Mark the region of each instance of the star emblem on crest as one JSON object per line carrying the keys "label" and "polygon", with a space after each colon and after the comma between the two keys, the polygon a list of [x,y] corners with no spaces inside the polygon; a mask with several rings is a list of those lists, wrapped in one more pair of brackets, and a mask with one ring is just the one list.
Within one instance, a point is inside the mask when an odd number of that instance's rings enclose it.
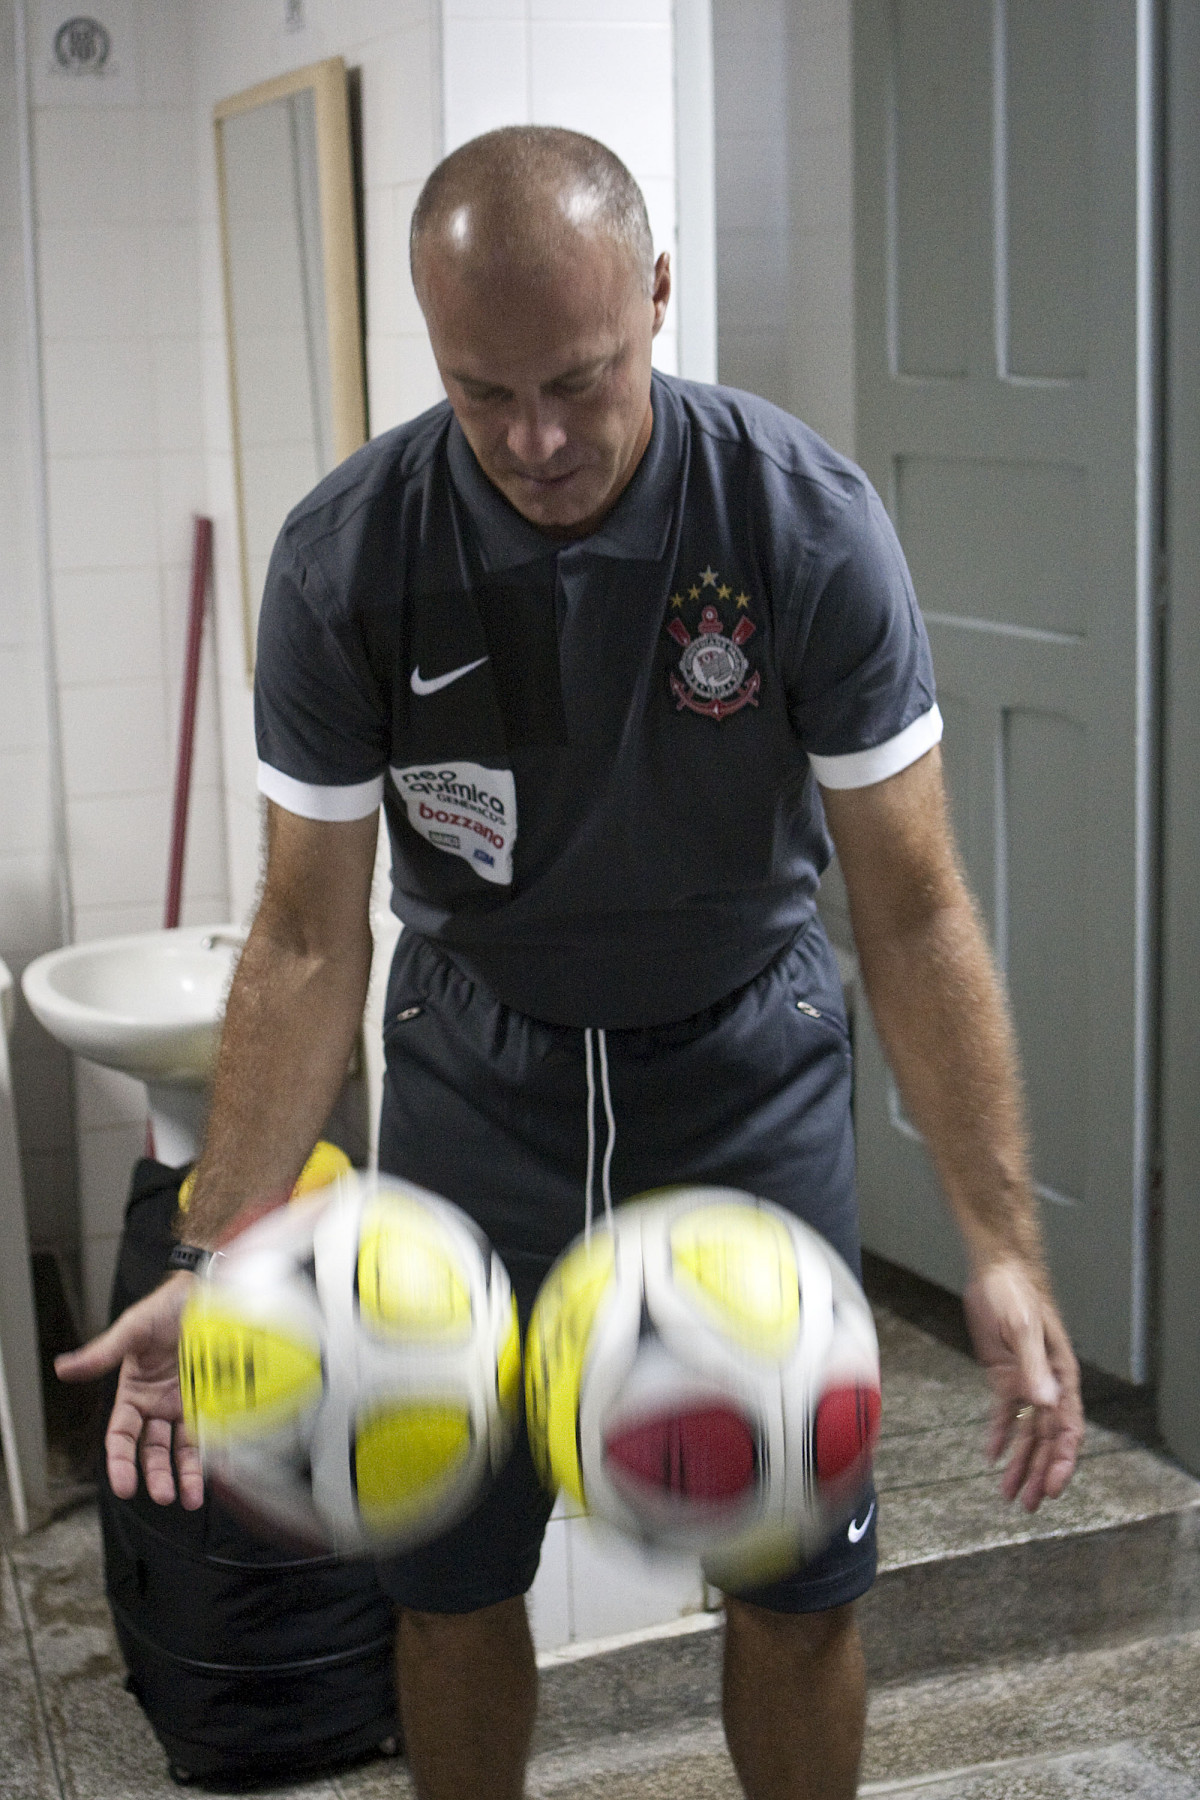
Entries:
{"label": "star emblem on crest", "polygon": [[761,682],[759,671],[751,668],[744,647],[756,633],[757,626],[747,614],[751,596],[739,591],[735,601],[735,622],[728,631],[719,608],[733,597],[733,587],[720,579],[719,572],[709,566],[687,590],[690,600],[699,601],[705,588],[714,590],[715,600],[702,601],[697,629],[693,635],[681,616],[682,592],[672,594],[667,633],[683,650],[675,670],[670,672],[669,683],[678,710],[686,709],[719,722],[748,705],[757,706]]}

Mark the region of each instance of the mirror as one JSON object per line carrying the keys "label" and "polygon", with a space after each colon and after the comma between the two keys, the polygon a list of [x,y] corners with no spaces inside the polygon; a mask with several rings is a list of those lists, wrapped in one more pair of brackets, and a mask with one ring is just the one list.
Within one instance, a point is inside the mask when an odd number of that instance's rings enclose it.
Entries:
{"label": "mirror", "polygon": [[366,440],[366,417],[355,200],[346,73],[342,59],[333,58],[260,85],[219,103],[214,110],[236,496],[248,674],[252,673],[259,601],[274,540],[288,511],[324,475]]}

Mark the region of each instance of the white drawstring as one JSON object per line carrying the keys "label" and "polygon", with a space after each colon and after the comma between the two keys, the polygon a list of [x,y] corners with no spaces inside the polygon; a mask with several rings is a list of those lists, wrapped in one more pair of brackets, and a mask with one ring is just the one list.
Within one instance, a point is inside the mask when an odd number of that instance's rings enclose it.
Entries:
{"label": "white drawstring", "polygon": [[[587,1110],[587,1159],[585,1183],[585,1241],[590,1243],[593,1221],[596,1144],[595,1115],[596,1088],[592,1028],[584,1028],[584,1043],[588,1101]],[[616,1130],[607,1063],[606,1032],[598,1028],[596,1035],[598,1043],[601,1091],[608,1128],[607,1142],[602,1167],[601,1182],[606,1221],[611,1230],[613,1213],[611,1189],[611,1167],[615,1148]]]}

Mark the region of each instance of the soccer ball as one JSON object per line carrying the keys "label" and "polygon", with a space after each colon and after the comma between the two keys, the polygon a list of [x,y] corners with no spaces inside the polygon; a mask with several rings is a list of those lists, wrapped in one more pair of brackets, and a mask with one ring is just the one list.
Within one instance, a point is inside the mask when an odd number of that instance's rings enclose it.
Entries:
{"label": "soccer ball", "polygon": [[408,1182],[354,1174],[271,1213],[238,1236],[197,1285],[183,1313],[179,1376],[185,1413],[213,1488],[271,1534],[304,1544],[328,1545],[343,1554],[407,1548],[434,1537],[468,1510],[504,1461],[515,1435],[520,1395],[520,1338],[515,1301],[504,1265],[472,1222],[455,1206]]}
{"label": "soccer ball", "polygon": [[564,1488],[582,1508],[648,1545],[700,1554],[706,1575],[718,1586],[737,1588],[776,1578],[813,1556],[850,1516],[867,1482],[880,1415],[879,1351],[869,1306],[849,1268],[819,1235],[784,1210],[735,1190],[692,1186],[619,1206],[611,1224],[576,1242],[553,1267],[536,1300],[526,1343],[526,1408],[531,1445],[542,1478],[551,1489]]}

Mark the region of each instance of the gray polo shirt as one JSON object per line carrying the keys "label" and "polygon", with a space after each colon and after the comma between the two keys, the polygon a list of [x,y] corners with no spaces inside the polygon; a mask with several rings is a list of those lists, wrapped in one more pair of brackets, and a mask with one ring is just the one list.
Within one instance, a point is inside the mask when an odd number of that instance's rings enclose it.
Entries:
{"label": "gray polo shirt", "polygon": [[290,812],[318,820],[356,820],[384,804],[391,840],[395,911],[515,1008],[558,1024],[620,1028],[679,1020],[753,978],[813,915],[818,881],[831,853],[817,786],[864,787],[903,769],[938,741],[941,731],[928,646],[903,556],[881,503],[862,473],[789,415],[750,395],[654,375],[651,444],[619,503],[591,537],[562,545],[524,521],[483,475],[447,404],[373,441],[337,469],[288,517],[273,554],[261,611],[255,696],[261,791]]}

